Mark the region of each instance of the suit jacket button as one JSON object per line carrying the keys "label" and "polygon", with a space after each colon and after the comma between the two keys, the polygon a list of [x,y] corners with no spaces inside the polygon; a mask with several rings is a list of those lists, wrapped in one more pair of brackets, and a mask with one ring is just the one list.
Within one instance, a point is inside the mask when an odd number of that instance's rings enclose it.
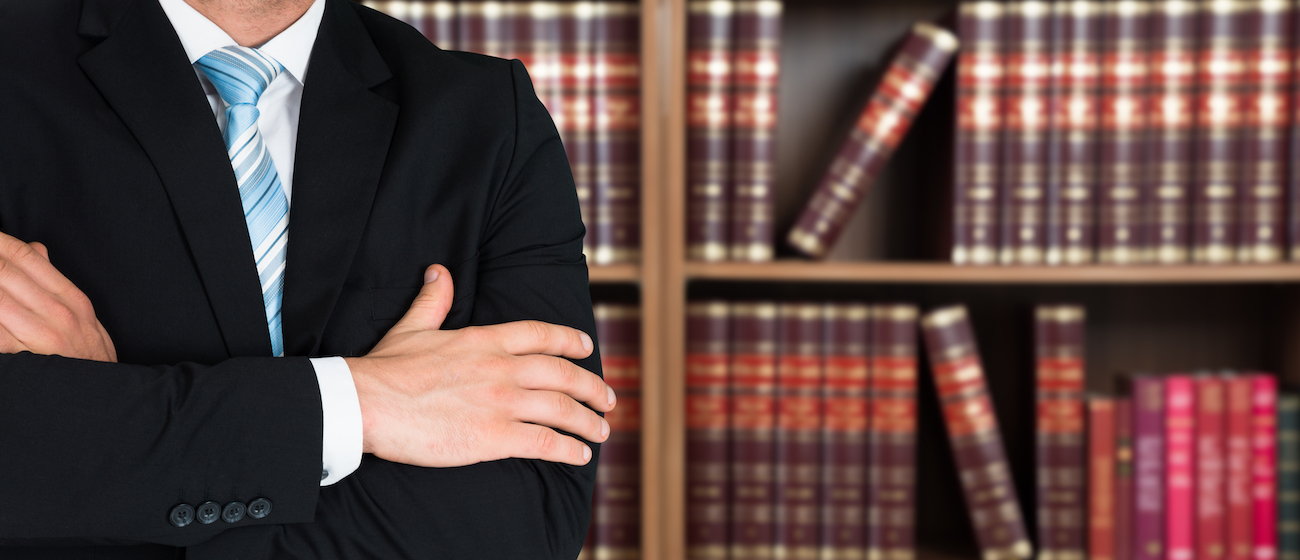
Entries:
{"label": "suit jacket button", "polygon": [[252,501],[248,504],[247,515],[255,519],[261,519],[266,517],[272,511],[272,503],[267,499],[263,498],[259,498]]}
{"label": "suit jacket button", "polygon": [[169,514],[169,520],[171,524],[178,528],[187,526],[195,519],[195,509],[191,506],[187,504],[179,504],[172,509]]}
{"label": "suit jacket button", "polygon": [[197,509],[196,515],[197,521],[203,524],[210,524],[215,522],[221,515],[221,506],[213,501],[207,501],[200,505]]}
{"label": "suit jacket button", "polygon": [[244,518],[246,512],[246,508],[244,504],[238,501],[234,501],[227,504],[222,511],[222,519],[228,523],[234,523],[239,521]]}

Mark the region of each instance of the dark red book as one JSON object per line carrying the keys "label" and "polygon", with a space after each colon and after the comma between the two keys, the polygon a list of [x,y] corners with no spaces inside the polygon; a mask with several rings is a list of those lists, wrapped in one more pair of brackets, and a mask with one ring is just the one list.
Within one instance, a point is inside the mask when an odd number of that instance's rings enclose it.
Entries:
{"label": "dark red book", "polygon": [[824,258],[835,244],[848,221],[906,133],[955,53],[958,45],[956,37],[948,31],[928,23],[917,23],[904,40],[872,95],[863,108],[854,127],[845,140],[786,239],[787,244],[800,253],[813,258]]}
{"label": "dark red book", "polygon": [[595,216],[594,264],[603,265],[636,262],[640,257],[640,58],[639,4],[635,2],[595,2],[591,4],[594,14],[592,86],[591,102],[593,114],[593,205]]}
{"label": "dark red book", "polygon": [[782,5],[781,0],[736,0],[733,68],[734,84],[734,103],[732,107],[731,170],[733,184],[730,203],[729,257],[737,261],[769,261],[774,253],[774,226],[773,191],[775,175],[775,132],[777,120],[777,87],[779,80],[779,57]]}
{"label": "dark red book", "polygon": [[641,550],[641,381],[640,340],[641,336],[639,307],[627,304],[597,303],[594,307],[604,380],[618,393],[618,407],[605,415],[610,427],[610,437],[601,446],[594,497],[595,560],[637,557]]}
{"label": "dark red book", "polygon": [[824,420],[822,431],[820,557],[825,558],[867,560],[865,503],[867,499],[868,429],[870,411],[868,406],[870,319],[870,307],[860,303],[830,303],[823,306],[823,365],[824,369],[823,400]]}
{"label": "dark red book", "polygon": [[1044,262],[1045,244],[1045,205],[1048,159],[1048,138],[1051,116],[1049,110],[1052,100],[1050,88],[1052,36],[1050,3],[1037,0],[1014,0],[1005,3],[1005,49],[1006,94],[1003,125],[1001,240],[1000,263],[1005,264],[1037,265]]}
{"label": "dark red book", "polygon": [[867,535],[869,559],[908,560],[915,557],[915,517],[917,390],[917,307],[909,304],[883,304],[872,306],[871,359],[872,377],[870,399],[871,419],[869,434],[870,475],[869,479]]}
{"label": "dark red book", "polygon": [[1001,134],[1003,122],[1003,92],[1006,66],[1003,54],[1004,9],[1002,3],[991,1],[962,1],[958,9],[958,34],[961,47],[958,56],[957,70],[953,197],[952,263],[960,265],[989,265],[997,262],[999,228],[1001,167]]}
{"label": "dark red book", "polygon": [[1098,262],[1105,264],[1136,264],[1144,262],[1145,192],[1148,164],[1146,151],[1148,136],[1148,113],[1151,109],[1148,81],[1151,70],[1149,61],[1150,3],[1136,1],[1102,2],[1103,13],[1100,110],[1100,137],[1098,167],[1098,227],[1097,232]]}
{"label": "dark red book", "polygon": [[1084,440],[1083,390],[1085,382],[1084,355],[1084,308],[1074,305],[1042,305],[1035,309],[1036,334],[1037,466],[1039,558],[1043,560],[1082,560],[1085,548],[1085,485],[1087,453]]}
{"label": "dark red book", "polygon": [[1098,1],[1051,2],[1052,37],[1048,148],[1044,217],[1045,244],[1044,263],[1051,265],[1076,265],[1093,263],[1096,243],[1095,205],[1096,201],[1099,115],[1100,56],[1103,3]]}
{"label": "dark red book", "polygon": [[923,317],[921,323],[932,372],[957,467],[982,557],[1004,559],[1028,559],[1033,554],[991,399],[987,389],[984,372],[966,310],[962,305],[934,310]]}
{"label": "dark red book", "polygon": [[1133,559],[1138,560],[1166,560],[1167,545],[1165,534],[1166,524],[1165,469],[1165,405],[1164,384],[1162,378],[1150,376],[1137,376],[1131,379],[1133,406],[1133,458],[1134,474]]}
{"label": "dark red book", "polygon": [[[560,110],[551,113],[560,134],[573,175],[582,218],[587,233],[583,241],[583,251],[590,263],[594,261],[596,234],[593,201],[593,157],[594,117],[591,100],[593,77],[594,12],[589,2],[575,2],[561,4],[559,23],[560,31],[559,104]],[[463,34],[459,39],[464,44]]]}
{"label": "dark red book", "polygon": [[515,39],[515,56],[523,63],[531,78],[536,95],[557,123],[563,118],[563,86],[561,74],[561,2],[529,2],[518,7],[519,16],[512,20],[514,27],[511,32]]}
{"label": "dark red book", "polygon": [[1226,412],[1226,458],[1227,464],[1226,497],[1228,560],[1251,560],[1254,543],[1253,510],[1253,500],[1251,495],[1252,427],[1252,380],[1245,376],[1230,375],[1225,378],[1227,407]]}
{"label": "dark red book", "polygon": [[1195,553],[1195,536],[1196,510],[1195,503],[1196,485],[1195,481],[1196,389],[1193,378],[1189,375],[1175,374],[1164,377],[1165,405],[1165,524],[1166,557],[1170,560],[1193,560]]}
{"label": "dark red book", "polygon": [[1134,498],[1133,429],[1133,402],[1130,397],[1116,398],[1115,411],[1115,512],[1114,534],[1115,538],[1114,556],[1116,560],[1133,560],[1135,556],[1134,526],[1135,502]]}
{"label": "dark red book", "polygon": [[776,539],[774,552],[777,558],[815,558],[819,553],[820,526],[819,522],[822,413],[822,311],[820,303],[782,303],[779,308],[779,338],[777,368],[777,421],[775,463],[776,474],[775,527]]}
{"label": "dark red book", "polygon": [[432,42],[443,50],[458,50],[457,33],[456,1],[435,0],[425,3],[425,12],[423,22],[420,28],[423,34]]}
{"label": "dark red book", "polygon": [[778,338],[777,304],[771,302],[734,302],[732,306],[732,349],[731,376],[732,398],[731,433],[730,548],[730,560],[772,560],[776,541],[774,521],[775,479],[776,381],[776,361]]}
{"label": "dark red book", "polygon": [[1291,3],[1278,1],[1245,2],[1238,38],[1244,75],[1240,96],[1241,107],[1240,202],[1237,261],[1255,263],[1277,262],[1284,259],[1285,231],[1284,215],[1289,123],[1291,113],[1290,100],[1293,13]]}
{"label": "dark red book", "polygon": [[727,560],[729,483],[728,430],[731,405],[728,390],[731,335],[731,319],[730,304],[723,300],[692,301],[687,305],[686,358],[686,553],[689,560]]}
{"label": "dark red book", "polygon": [[730,135],[733,98],[731,90],[733,82],[733,44],[735,9],[735,0],[690,0],[687,4],[687,186],[687,258],[699,261],[723,261],[728,259],[728,207],[731,187],[730,166]]}
{"label": "dark red book", "polygon": [[1089,560],[1115,560],[1116,534],[1116,489],[1115,478],[1117,462],[1116,421],[1115,399],[1108,397],[1093,397],[1088,400],[1088,549]]}
{"label": "dark red book", "polygon": [[458,46],[461,50],[493,56],[513,58],[515,47],[514,37],[512,35],[513,21],[518,15],[520,4],[515,2],[504,2],[485,0],[460,0],[457,4],[458,26]]}
{"label": "dark red book", "polygon": [[1201,2],[1202,8],[1199,12],[1199,43],[1196,53],[1195,137],[1193,152],[1192,197],[1192,258],[1194,262],[1220,264],[1235,261],[1238,227],[1238,203],[1241,187],[1238,175],[1242,128],[1242,106],[1240,95],[1244,74],[1241,70],[1242,53],[1237,46],[1241,29],[1246,0],[1215,0]]}
{"label": "dark red book", "polygon": [[1201,560],[1222,560],[1226,554],[1225,477],[1226,471],[1225,454],[1225,393],[1223,381],[1219,376],[1207,376],[1196,377],[1196,430],[1195,453],[1196,491],[1195,511],[1196,559]]}
{"label": "dark red book", "polygon": [[1148,165],[1149,178],[1144,199],[1148,202],[1146,241],[1149,262],[1164,264],[1184,263],[1189,259],[1190,235],[1189,231],[1192,139],[1194,110],[1195,49],[1197,42],[1197,9],[1195,3],[1182,0],[1153,0],[1150,4],[1151,29],[1149,66],[1150,76]]}

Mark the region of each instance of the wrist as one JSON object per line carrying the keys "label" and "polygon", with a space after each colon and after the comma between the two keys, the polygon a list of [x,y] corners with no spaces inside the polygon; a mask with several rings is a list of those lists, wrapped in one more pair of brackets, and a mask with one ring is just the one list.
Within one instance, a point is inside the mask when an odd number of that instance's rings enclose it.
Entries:
{"label": "wrist", "polygon": [[369,396],[371,392],[369,384],[370,378],[367,374],[369,366],[369,360],[363,357],[345,357],[344,359],[349,368],[356,388],[362,423],[362,453],[373,453],[372,445],[371,428],[373,423]]}

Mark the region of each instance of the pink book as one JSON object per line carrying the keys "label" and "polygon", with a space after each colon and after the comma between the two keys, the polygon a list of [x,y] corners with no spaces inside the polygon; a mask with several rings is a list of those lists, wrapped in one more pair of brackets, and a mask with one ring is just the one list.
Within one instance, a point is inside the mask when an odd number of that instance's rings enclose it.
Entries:
{"label": "pink book", "polygon": [[1171,375],[1165,378],[1166,413],[1166,541],[1168,549],[1167,560],[1193,560],[1195,543],[1194,473],[1195,433],[1195,383],[1189,375]]}
{"label": "pink book", "polygon": [[1277,556],[1277,537],[1276,432],[1276,408],[1277,394],[1276,379],[1268,374],[1254,374],[1249,376],[1251,380],[1251,469],[1250,474],[1253,517],[1253,533],[1252,560],[1275,560]]}

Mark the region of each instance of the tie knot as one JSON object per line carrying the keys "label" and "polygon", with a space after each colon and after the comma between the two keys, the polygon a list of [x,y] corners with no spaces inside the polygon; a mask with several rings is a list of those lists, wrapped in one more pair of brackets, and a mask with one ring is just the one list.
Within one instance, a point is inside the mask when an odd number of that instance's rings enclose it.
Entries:
{"label": "tie knot", "polygon": [[198,60],[195,64],[211,81],[224,101],[231,106],[242,104],[255,105],[267,86],[283,71],[283,67],[271,57],[254,48],[238,46],[229,46],[214,50]]}

